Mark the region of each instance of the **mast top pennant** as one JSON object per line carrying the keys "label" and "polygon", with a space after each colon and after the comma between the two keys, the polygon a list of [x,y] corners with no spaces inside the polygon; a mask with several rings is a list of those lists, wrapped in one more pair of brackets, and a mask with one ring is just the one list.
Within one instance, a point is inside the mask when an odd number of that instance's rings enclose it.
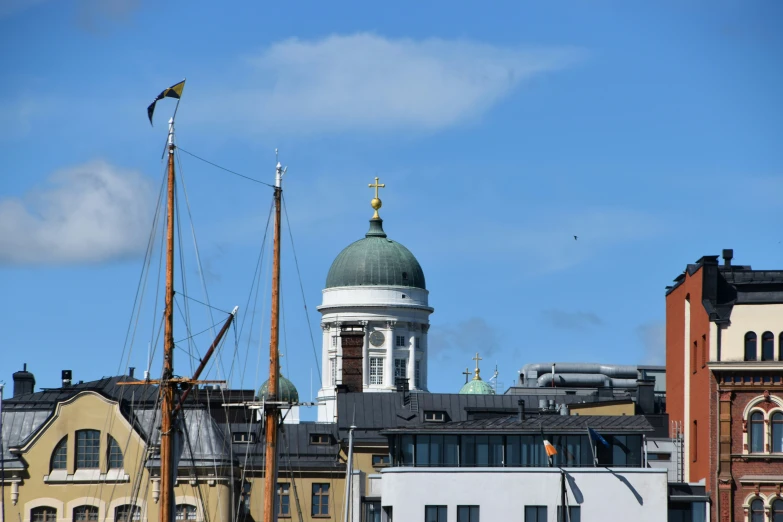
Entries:
{"label": "mast top pennant", "polygon": [[178,83],[162,91],[147,108],[148,115],[151,125],[152,125],[153,116],[157,101],[167,97],[171,98],[180,99],[185,85],[185,80],[183,80]]}

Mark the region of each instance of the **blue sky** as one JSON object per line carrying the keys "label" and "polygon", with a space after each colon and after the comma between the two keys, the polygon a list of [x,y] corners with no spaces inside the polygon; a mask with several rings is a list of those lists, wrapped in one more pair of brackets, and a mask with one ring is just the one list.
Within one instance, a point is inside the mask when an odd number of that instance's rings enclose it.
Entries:
{"label": "blue sky", "polygon": [[[144,368],[154,313],[155,257],[136,338],[121,360],[163,166],[160,160],[172,100],[159,103],[153,129],[144,109],[161,89],[188,77],[177,120],[179,147],[240,173],[272,182],[276,147],[288,169],[285,195],[317,351],[321,348],[318,306],[328,267],[342,248],[364,235],[371,213],[367,183],[380,176],[386,233],[412,250],[424,267],[432,306],[430,389],[439,392],[458,391],[474,352],[482,352],[485,378],[497,363],[501,382],[509,386],[524,363],[554,360],[634,364],[663,362],[664,288],[690,261],[734,247],[736,262],[767,269],[781,267],[783,164],[783,35],[778,29],[783,13],[781,2],[497,2],[487,5],[447,2],[376,4],[362,2],[246,3],[167,3],[126,0],[68,2],[13,0],[0,6],[0,154],[0,318],[0,379],[8,383],[25,361],[41,387],[58,386],[60,369],[73,369],[75,380],[93,380],[129,365]],[[211,378],[231,373],[233,386],[255,387],[265,380],[267,343],[267,299],[251,300],[256,322],[244,315],[271,198],[269,188],[224,173],[183,153],[181,162],[211,304],[224,310],[240,305],[242,335],[226,344]],[[319,382],[289,242],[282,255],[285,326],[284,369],[306,399]],[[182,222],[188,294],[204,301],[188,223]],[[225,316],[191,302],[192,329],[200,332]],[[188,355],[178,350],[177,367],[189,374]],[[210,341],[210,332],[193,338],[202,353]],[[268,266],[263,265],[261,296],[268,294]],[[159,349],[151,373],[159,374]]]}

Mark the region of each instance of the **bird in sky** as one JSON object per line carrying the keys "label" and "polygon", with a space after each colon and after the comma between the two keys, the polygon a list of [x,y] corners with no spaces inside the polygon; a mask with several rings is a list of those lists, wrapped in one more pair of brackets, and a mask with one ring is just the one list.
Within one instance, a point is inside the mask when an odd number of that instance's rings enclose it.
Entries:
{"label": "bird in sky", "polygon": [[573,236],[575,241],[576,240],[578,239],[578,236],[575,235]]}

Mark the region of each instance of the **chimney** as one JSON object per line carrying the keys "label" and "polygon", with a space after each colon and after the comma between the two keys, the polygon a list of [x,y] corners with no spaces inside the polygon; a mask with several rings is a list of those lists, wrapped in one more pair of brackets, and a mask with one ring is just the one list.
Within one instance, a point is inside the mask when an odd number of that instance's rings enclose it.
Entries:
{"label": "chimney", "polygon": [[134,378],[134,375],[135,367],[129,367],[129,371],[128,374],[130,378]]}
{"label": "chimney", "polygon": [[25,362],[22,371],[15,372],[12,377],[14,385],[13,392],[13,396],[14,398],[22,395],[34,393],[35,379],[33,373],[27,371],[27,366]]}
{"label": "chimney", "polygon": [[518,420],[523,421],[525,418],[525,401],[521,399],[519,400],[518,401]]}
{"label": "chimney", "polygon": [[63,388],[70,387],[72,382],[72,371],[70,370],[62,370],[61,374],[62,378],[62,386]]}
{"label": "chimney", "polygon": [[723,249],[722,254],[722,256],[724,260],[724,266],[731,266],[731,262],[733,258],[733,249]]}

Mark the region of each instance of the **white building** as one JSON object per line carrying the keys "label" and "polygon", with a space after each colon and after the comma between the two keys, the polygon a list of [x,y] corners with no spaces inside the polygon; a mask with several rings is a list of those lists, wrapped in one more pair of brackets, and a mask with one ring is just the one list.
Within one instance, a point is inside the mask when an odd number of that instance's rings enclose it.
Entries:
{"label": "white building", "polygon": [[[322,305],[317,308],[322,314],[323,342],[322,346],[323,384],[318,393],[318,422],[335,422],[336,387],[342,384],[350,387],[350,391],[386,392],[395,390],[399,382],[413,391],[427,392],[427,335],[429,327],[429,315],[434,311],[429,305],[423,270],[413,254],[401,244],[387,238],[376,210],[382,205],[377,197],[371,202],[376,211],[366,236],[346,247],[335,259],[328,273]],[[349,355],[345,353],[347,344],[341,333],[351,330],[356,351]]]}

